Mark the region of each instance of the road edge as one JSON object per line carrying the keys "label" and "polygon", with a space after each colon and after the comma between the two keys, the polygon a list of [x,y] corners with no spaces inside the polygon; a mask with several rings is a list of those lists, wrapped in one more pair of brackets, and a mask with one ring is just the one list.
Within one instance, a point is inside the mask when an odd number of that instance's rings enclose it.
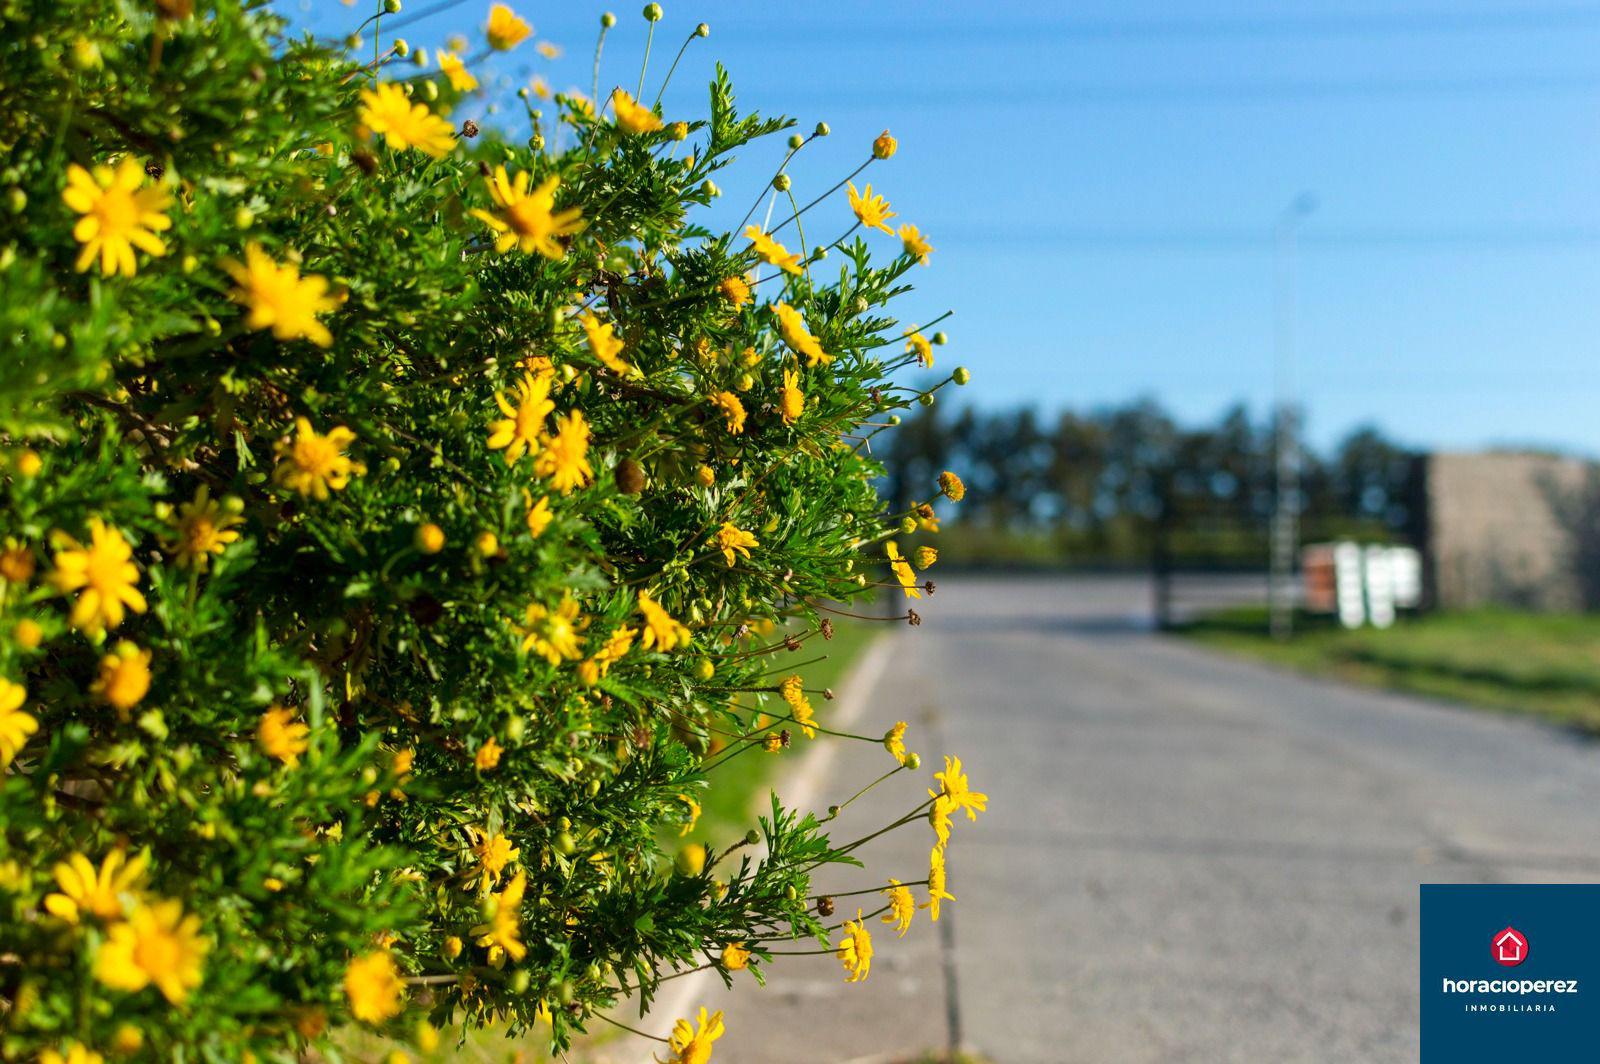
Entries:
{"label": "road edge", "polygon": [[[861,716],[870,695],[890,660],[890,651],[896,640],[893,635],[884,635],[875,639],[849,671],[841,684],[829,726],[844,731]],[[789,808],[806,808],[812,803],[833,760],[836,743],[813,743],[801,760],[777,779],[771,789],[783,795]],[[684,977],[676,989],[657,996],[651,1014],[660,1016],[670,1022],[680,1017],[690,1017],[689,1009],[714,973],[709,969]],[[636,1064],[653,1064],[659,1044],[631,1035],[615,1047],[620,1059]]]}

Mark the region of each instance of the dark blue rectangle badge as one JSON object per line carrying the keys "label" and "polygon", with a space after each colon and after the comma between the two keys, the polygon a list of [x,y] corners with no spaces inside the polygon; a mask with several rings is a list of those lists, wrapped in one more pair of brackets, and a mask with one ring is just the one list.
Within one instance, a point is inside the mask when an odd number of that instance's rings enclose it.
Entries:
{"label": "dark blue rectangle badge", "polygon": [[1421,885],[1421,1064],[1521,1061],[1556,1062],[1597,1060],[1600,1048],[1600,885],[1426,885]]}

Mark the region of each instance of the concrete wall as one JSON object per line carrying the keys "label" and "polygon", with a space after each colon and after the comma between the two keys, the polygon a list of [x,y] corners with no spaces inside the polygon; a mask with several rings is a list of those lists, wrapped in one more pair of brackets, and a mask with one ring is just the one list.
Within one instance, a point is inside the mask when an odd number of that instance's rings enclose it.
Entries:
{"label": "concrete wall", "polygon": [[1573,537],[1559,511],[1588,488],[1590,464],[1578,459],[1527,453],[1437,453],[1427,457],[1428,559],[1436,605],[1451,607],[1492,603],[1540,609],[1576,609],[1584,607],[1583,582],[1577,576]]}

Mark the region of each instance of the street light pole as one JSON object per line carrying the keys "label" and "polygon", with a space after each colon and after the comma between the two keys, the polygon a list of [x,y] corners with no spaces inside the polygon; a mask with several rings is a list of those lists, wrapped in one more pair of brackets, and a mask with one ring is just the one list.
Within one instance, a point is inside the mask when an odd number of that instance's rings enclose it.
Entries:
{"label": "street light pole", "polygon": [[1270,635],[1281,641],[1291,636],[1295,601],[1294,573],[1299,534],[1299,507],[1301,456],[1298,435],[1298,412],[1294,394],[1294,327],[1295,323],[1297,226],[1315,209],[1315,198],[1303,192],[1283,211],[1274,227],[1274,418],[1275,492],[1270,534],[1269,617]]}

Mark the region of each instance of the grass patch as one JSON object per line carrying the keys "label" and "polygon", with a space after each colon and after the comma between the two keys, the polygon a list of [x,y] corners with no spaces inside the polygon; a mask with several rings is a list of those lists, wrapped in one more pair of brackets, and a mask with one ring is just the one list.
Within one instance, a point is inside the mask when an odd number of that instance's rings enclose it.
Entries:
{"label": "grass patch", "polygon": [[1566,726],[1600,735],[1600,614],[1538,614],[1491,608],[1441,612],[1400,620],[1392,629],[1344,629],[1328,618],[1306,615],[1297,616],[1295,637],[1281,644],[1269,638],[1265,607],[1242,607],[1218,612],[1179,630],[1199,643],[1255,657],[1309,673],[1512,712],[1532,714]]}
{"label": "grass patch", "polygon": [[[775,755],[756,750],[745,752],[715,770],[710,787],[699,796],[704,808],[695,838],[721,839],[754,826],[752,807],[765,794],[780,766],[800,753],[807,742],[791,725],[795,745],[788,751]],[[836,695],[845,676],[874,638],[884,633],[885,625],[839,617],[831,640],[812,639],[792,656],[796,665],[791,668],[781,658],[775,660],[784,669],[773,676],[774,681],[793,672],[800,673],[808,690],[833,689]],[[811,696],[818,723],[828,727],[834,704],[817,695]],[[781,701],[770,699],[771,713],[781,713]]]}

